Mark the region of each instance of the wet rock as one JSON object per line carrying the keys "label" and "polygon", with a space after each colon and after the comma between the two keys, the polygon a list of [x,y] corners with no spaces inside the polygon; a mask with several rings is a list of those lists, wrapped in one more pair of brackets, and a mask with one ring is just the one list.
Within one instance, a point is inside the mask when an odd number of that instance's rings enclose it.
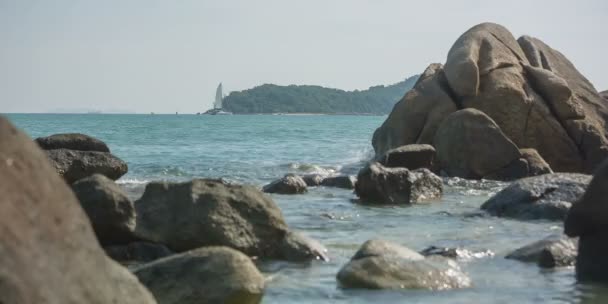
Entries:
{"label": "wet rock", "polygon": [[333,187],[347,189],[354,189],[356,181],[356,177],[348,175],[344,175],[342,176],[338,176],[328,177],[324,179],[323,180],[321,184],[322,186],[329,187]]}
{"label": "wet rock", "polygon": [[[271,198],[252,186],[230,184],[221,180],[205,179],[196,179],[189,182],[178,183],[160,182],[149,183],[143,195],[135,204],[137,216],[136,235],[144,239],[167,245],[172,250],[181,252],[205,246],[227,246],[238,250],[248,255],[263,258],[286,259],[297,255],[292,252],[303,249],[302,256],[315,251],[314,247],[304,250],[306,242],[296,242],[297,248],[287,251],[285,246],[294,243],[284,239],[290,234],[280,210]],[[289,256],[284,256],[285,252],[289,252]]]}
{"label": "wet rock", "polygon": [[496,171],[483,177],[483,179],[493,180],[500,181],[510,181],[522,178],[527,177],[529,173],[529,168],[527,160],[522,157],[514,160],[504,167],[499,169]]}
{"label": "wet rock", "polygon": [[0,232],[0,303],[64,303],[68,304],[85,303],[156,303],[151,295],[128,270],[114,262],[104,254],[97,241],[88,220],[73,193],[50,165],[47,158],[37,145],[29,138],[10,124],[6,118],[0,116]]}
{"label": "wet rock", "polygon": [[569,266],[573,266],[575,262],[577,254],[577,240],[561,235],[553,235],[518,249],[508,254],[505,258],[519,260],[525,262],[530,262],[537,263],[540,267],[549,268]]}
{"label": "wet rock", "polygon": [[441,197],[443,189],[442,180],[437,176],[426,169],[421,169],[413,171],[403,168],[387,168],[378,163],[374,162],[363,168],[359,173],[355,187],[355,191],[361,200],[372,203],[385,204],[408,204],[423,203]]}
{"label": "wet rock", "polygon": [[470,287],[470,280],[458,267],[454,262],[446,260],[426,259],[419,254],[405,247],[383,241],[368,241],[338,273],[337,278],[341,286],[347,288],[388,289],[420,289],[439,290]]}
{"label": "wet rock", "polygon": [[106,144],[102,141],[93,137],[84,134],[74,133],[67,133],[63,134],[57,134],[46,137],[35,138],[36,143],[44,150],[64,149],[84,151],[111,152]]}
{"label": "wet rock", "polygon": [[285,259],[291,261],[307,261],[316,260],[329,261],[329,258],[327,254],[327,249],[317,241],[308,237],[301,233],[289,231],[280,245],[281,256]]}
{"label": "wet rock", "polygon": [[377,161],[386,167],[401,167],[413,170],[422,168],[426,168],[433,171],[435,168],[435,160],[436,152],[433,146],[426,144],[411,144],[389,150],[382,156]]}
{"label": "wet rock", "polygon": [[420,251],[420,254],[426,257],[435,256],[440,256],[448,258],[468,260],[474,258],[481,258],[483,257],[494,256],[493,252],[489,250],[481,251],[472,251],[462,248],[439,247],[435,246],[430,246]]}
{"label": "wet rock", "polygon": [[564,220],[573,202],[577,201],[583,194],[587,186],[591,179],[590,175],[571,173],[555,173],[532,177],[525,178],[514,182],[491,198],[482,205],[480,208],[495,216],[515,218],[525,220],[543,219],[550,220]]}
{"label": "wet rock", "polygon": [[71,185],[72,189],[90,220],[96,235],[102,245],[123,244],[136,239],[133,234],[135,229],[136,221],[136,217],[134,205],[123,190],[111,180],[104,176],[99,174],[96,174],[80,180]]}
{"label": "wet rock", "polygon": [[528,167],[528,176],[536,176],[546,174],[554,173],[551,168],[540,155],[535,149],[520,149],[521,155],[522,153],[522,158],[526,160]]}
{"label": "wet rock", "polygon": [[134,273],[144,285],[148,287],[160,304],[229,303],[255,304],[261,301],[264,289],[264,278],[249,257],[235,250],[224,247],[208,247],[194,250],[172,256],[147,264],[135,269]]}
{"label": "wet rock", "polygon": [[449,176],[478,179],[498,170],[506,166],[515,160],[519,159],[521,155],[517,147],[501,130],[491,118],[476,109],[465,109],[453,113],[444,120],[437,131],[434,141],[434,145],[437,151],[437,157],[441,167]]}
{"label": "wet rock", "polygon": [[271,183],[263,187],[263,191],[267,193],[290,194],[299,194],[307,192],[307,183],[299,176],[291,174],[287,174],[282,178]]}
{"label": "wet rock", "polygon": [[67,183],[70,184],[80,179],[96,174],[101,174],[113,180],[116,180],[128,172],[128,168],[126,163],[112,154],[106,152],[86,151],[82,151],[62,149],[57,149],[53,150],[47,150],[46,153],[57,173],[64,178]]}
{"label": "wet rock", "polygon": [[320,186],[325,177],[324,175],[318,174],[307,174],[300,177],[304,180],[304,181],[308,187],[313,187]]}
{"label": "wet rock", "polygon": [[146,263],[169,256],[173,254],[166,246],[159,244],[147,242],[135,242],[125,245],[115,245],[104,247],[104,249],[107,255],[116,261],[127,264],[134,263]]}

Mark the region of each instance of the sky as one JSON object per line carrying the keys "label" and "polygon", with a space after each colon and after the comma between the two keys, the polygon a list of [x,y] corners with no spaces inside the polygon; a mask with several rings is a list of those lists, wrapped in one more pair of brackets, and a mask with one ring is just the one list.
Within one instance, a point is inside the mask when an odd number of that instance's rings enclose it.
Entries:
{"label": "sky", "polygon": [[608,1],[516,0],[505,1],[479,0],[414,1],[402,0],[221,0],[215,1],[197,0],[102,0],[0,0],[0,113],[20,112],[24,113],[91,110],[148,113],[197,113],[211,107],[217,85],[222,81],[226,91],[242,90],[266,83],[281,84],[312,84],[348,90],[365,89],[373,85],[394,83],[421,72],[432,62],[444,62],[449,48],[462,33],[476,24],[489,21],[504,25],[517,37],[526,34],[539,38],[566,55],[599,91],[608,90]]}

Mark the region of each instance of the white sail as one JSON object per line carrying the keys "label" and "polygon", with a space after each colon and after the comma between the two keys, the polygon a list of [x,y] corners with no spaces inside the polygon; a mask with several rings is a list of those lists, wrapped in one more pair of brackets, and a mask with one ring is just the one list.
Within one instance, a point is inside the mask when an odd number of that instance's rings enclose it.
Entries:
{"label": "white sail", "polygon": [[216,93],[214,105],[214,109],[221,109],[222,107],[223,92],[222,91],[222,83],[220,83],[216,90]]}

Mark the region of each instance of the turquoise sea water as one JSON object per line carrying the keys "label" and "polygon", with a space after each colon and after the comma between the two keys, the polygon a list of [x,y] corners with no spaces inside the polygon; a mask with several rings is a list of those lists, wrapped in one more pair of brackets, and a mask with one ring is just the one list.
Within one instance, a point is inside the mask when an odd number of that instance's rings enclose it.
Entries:
{"label": "turquoise sea water", "polygon": [[[376,207],[357,204],[352,191],[320,187],[310,189],[308,194],[292,196],[272,195],[282,210],[289,225],[322,242],[329,249],[330,263],[314,262],[310,264],[268,263],[261,265],[269,281],[263,303],[582,303],[608,303],[605,296],[608,292],[600,287],[575,284],[574,269],[541,270],[536,265],[503,259],[512,250],[562,230],[561,223],[541,221],[525,222],[478,215],[479,206],[492,194],[504,187],[502,183],[465,181],[447,178],[444,198],[430,205]],[[97,137],[108,143],[113,153],[129,163],[129,173],[118,181],[134,199],[141,195],[146,182],[153,180],[179,181],[199,177],[222,177],[231,180],[261,186],[289,172],[339,172],[355,174],[362,163],[372,155],[371,134],[386,118],[377,116],[323,116],[257,115],[211,116],[177,115],[9,114],[9,118],[32,137],[68,132],[79,132]],[[461,267],[471,278],[474,287],[468,289],[436,292],[426,291],[391,291],[343,290],[336,284],[335,275],[364,241],[373,238],[389,239],[419,251],[431,245],[458,247],[492,253],[458,261]]]}

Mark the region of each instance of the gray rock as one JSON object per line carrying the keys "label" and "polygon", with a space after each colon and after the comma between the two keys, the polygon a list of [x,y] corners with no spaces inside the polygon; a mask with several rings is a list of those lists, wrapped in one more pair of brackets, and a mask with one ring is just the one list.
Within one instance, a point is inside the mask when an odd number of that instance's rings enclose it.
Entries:
{"label": "gray rock", "polygon": [[439,256],[454,259],[469,260],[473,258],[481,258],[485,257],[494,256],[493,252],[489,250],[477,251],[473,251],[466,249],[462,248],[444,247],[430,246],[420,251],[420,254],[426,257]]}
{"label": "gray rock", "polygon": [[[337,278],[341,286],[347,288],[386,289],[419,289],[440,290],[470,287],[470,279],[463,273],[454,262],[446,260],[426,259],[419,254],[407,248],[398,245],[376,240],[366,242],[356,255],[338,272]],[[382,250],[387,250],[384,255]]]}
{"label": "gray rock", "polygon": [[307,183],[299,176],[292,174],[287,174],[282,178],[271,183],[263,187],[263,191],[267,193],[290,194],[299,194],[307,192]]}
{"label": "gray rock", "polygon": [[321,183],[322,186],[329,187],[333,187],[347,189],[354,189],[356,182],[356,177],[348,175],[345,175],[341,176],[334,176],[325,178]]}
{"label": "gray rock", "polygon": [[304,181],[308,187],[313,187],[320,186],[325,176],[320,174],[307,174],[300,177],[304,180]]}
{"label": "gray rock", "polygon": [[35,138],[36,143],[44,150],[64,149],[84,151],[111,152],[106,144],[102,141],[93,137],[84,134],[74,133],[67,133],[63,134],[57,134],[46,137]]}
{"label": "gray rock", "polygon": [[525,220],[543,219],[552,220],[564,220],[573,202],[577,201],[583,194],[587,186],[591,179],[590,175],[571,173],[554,173],[534,177],[530,177],[519,180],[512,183],[507,187],[492,197],[480,207],[494,216],[515,218]]}
{"label": "gray rock", "polygon": [[600,95],[603,99],[608,101],[608,90],[604,91],[603,91],[599,93]]}
{"label": "gray rock", "polygon": [[426,169],[421,169],[413,171],[403,168],[387,168],[378,163],[374,162],[360,170],[358,175],[355,190],[360,199],[366,202],[382,204],[411,204],[428,202],[441,197],[443,189],[442,179],[437,176]]}
{"label": "gray rock", "polygon": [[147,242],[134,242],[126,245],[115,245],[104,247],[106,254],[114,260],[123,264],[142,263],[146,263],[169,256],[173,254],[166,246],[159,244]]}
{"label": "gray rock", "polygon": [[127,243],[136,239],[134,233],[136,222],[136,217],[134,205],[123,190],[111,180],[104,176],[99,174],[95,174],[91,176],[80,180],[71,185],[72,189],[90,220],[96,235],[102,245],[121,244]]}
{"label": "gray rock", "polygon": [[519,260],[525,262],[530,262],[537,263],[540,267],[549,268],[569,266],[574,266],[577,254],[577,240],[561,235],[553,235],[518,249],[508,254],[505,258]]}
{"label": "gray rock", "polygon": [[59,175],[63,177],[68,184],[70,184],[80,179],[96,174],[101,174],[113,180],[116,180],[128,172],[128,168],[126,163],[112,154],[106,152],[86,151],[82,151],[62,149],[54,149],[45,151],[53,166]]}
{"label": "gray rock", "polygon": [[168,304],[230,303],[257,304],[261,301],[264,290],[264,278],[249,257],[235,250],[224,247],[208,247],[194,250],[172,256],[147,264],[135,269],[134,273],[144,285],[148,287],[159,303]]}
{"label": "gray rock", "polygon": [[308,237],[302,233],[289,231],[280,245],[280,254],[285,260],[297,262],[298,261],[308,261],[315,260],[330,261],[327,252],[328,250],[321,244],[317,241]]}
{"label": "gray rock", "polygon": [[109,303],[156,303],[151,295],[128,270],[108,258],[98,244],[90,224],[73,193],[51,167],[46,156],[33,141],[9,123],[7,119],[0,115],[0,232],[0,303],[48,303],[52,304]]}
{"label": "gray rock", "polygon": [[[180,252],[206,246],[227,246],[238,250],[248,255],[263,258],[286,259],[296,255],[292,252],[303,248],[305,242],[297,243],[297,248],[287,251],[284,246],[294,243],[285,241],[285,237],[290,234],[280,210],[270,197],[252,186],[230,184],[221,180],[203,179],[196,179],[189,182],[179,183],[155,182],[148,184],[143,195],[135,204],[137,216],[136,235],[144,239],[167,245],[172,250]],[[308,248],[301,255],[316,251],[314,248]],[[285,252],[289,252],[289,256],[284,256]]]}
{"label": "gray rock", "polygon": [[385,167],[401,167],[413,170],[424,168],[431,170],[435,170],[435,160],[436,152],[434,147],[428,144],[411,144],[389,150],[377,160]]}

